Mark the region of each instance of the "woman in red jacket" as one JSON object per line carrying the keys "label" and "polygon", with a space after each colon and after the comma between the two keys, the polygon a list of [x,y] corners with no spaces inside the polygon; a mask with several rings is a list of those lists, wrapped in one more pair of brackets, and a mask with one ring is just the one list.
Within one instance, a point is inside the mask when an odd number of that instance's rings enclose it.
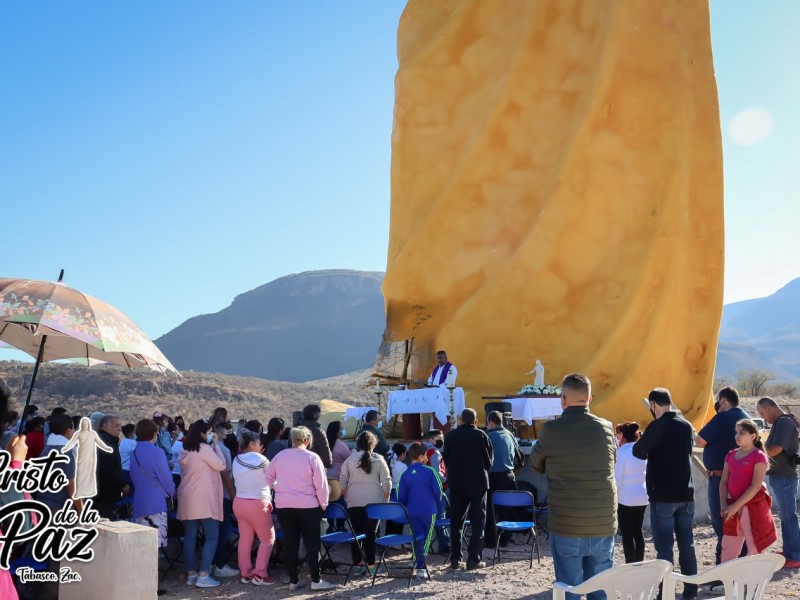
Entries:
{"label": "woman in red jacket", "polygon": [[764,484],[764,480],[768,466],[768,459],[765,455],[756,424],[750,418],[737,421],[735,437],[739,449],[730,451],[726,457],[720,485],[720,497],[724,531],[721,558],[722,562],[735,559],[739,556],[743,541],[747,543],[748,555],[758,554],[777,539],[774,521],[770,510],[771,500]]}
{"label": "woman in red jacket", "polygon": [[45,447],[44,431],[45,419],[37,416],[32,418],[27,424],[26,429],[26,442],[28,449],[26,459],[38,458]]}

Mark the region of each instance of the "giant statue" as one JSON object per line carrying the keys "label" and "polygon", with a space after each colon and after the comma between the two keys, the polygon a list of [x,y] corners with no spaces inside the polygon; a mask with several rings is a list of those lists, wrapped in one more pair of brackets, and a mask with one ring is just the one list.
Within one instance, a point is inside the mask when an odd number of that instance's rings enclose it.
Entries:
{"label": "giant statue", "polygon": [[706,1],[553,0],[410,0],[400,20],[392,149],[391,217],[387,272],[383,287],[387,312],[386,341],[412,340],[420,359],[412,378],[424,380],[440,347],[456,362],[469,405],[483,413],[482,395],[508,394],[527,382],[531,356],[541,357],[551,385],[573,370],[588,374],[594,385],[593,411],[614,421],[647,417],[641,399],[654,386],[668,386],[678,407],[697,424],[705,419],[710,402],[723,290],[723,190],[720,124]]}

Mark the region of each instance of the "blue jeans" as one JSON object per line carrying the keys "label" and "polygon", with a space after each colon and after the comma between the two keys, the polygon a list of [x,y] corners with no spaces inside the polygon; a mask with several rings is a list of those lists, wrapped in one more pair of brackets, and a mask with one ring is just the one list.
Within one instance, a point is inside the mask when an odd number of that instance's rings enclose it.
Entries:
{"label": "blue jeans", "polygon": [[[215,553],[219,536],[220,521],[209,518],[204,519],[189,520],[183,521],[185,529],[183,547],[187,571],[191,572],[198,571],[208,573]],[[200,565],[199,569],[197,568],[196,551],[199,527],[203,526],[204,541],[201,553]]]}
{"label": "blue jeans", "polygon": [[796,497],[798,489],[798,479],[780,476],[769,476],[769,482],[774,494],[774,499],[778,510],[781,527],[782,545],[785,558],[792,561],[800,561],[800,524],[799,526],[796,505]]}
{"label": "blue jeans", "polygon": [[708,486],[708,503],[711,519],[713,529],[717,539],[715,558],[715,564],[720,564],[721,560],[721,554],[723,531],[723,520],[721,514],[721,509],[719,493],[719,488],[721,481],[721,476],[710,476]]}
{"label": "blue jeans", "polygon": [[[556,581],[573,586],[582,583],[595,575],[612,567],[614,554],[614,537],[583,538],[569,537],[558,535],[551,533],[550,538],[551,551],[553,556]],[[606,600],[607,596],[603,590],[587,594],[587,600]],[[566,593],[567,600],[579,600],[581,596],[574,594]]]}
{"label": "blue jeans", "polygon": [[223,497],[223,520],[220,524],[219,534],[215,553],[213,561],[215,567],[221,568],[227,564],[228,560],[228,535],[232,521],[232,500]]}
{"label": "blue jeans", "polygon": [[[693,536],[692,523],[694,511],[694,501],[689,502],[674,503],[660,502],[650,503],[650,519],[654,545],[658,559],[663,559],[673,564],[673,541],[677,540],[680,570],[683,575],[697,575],[697,564]],[[697,585],[684,584],[683,598],[697,598]]]}

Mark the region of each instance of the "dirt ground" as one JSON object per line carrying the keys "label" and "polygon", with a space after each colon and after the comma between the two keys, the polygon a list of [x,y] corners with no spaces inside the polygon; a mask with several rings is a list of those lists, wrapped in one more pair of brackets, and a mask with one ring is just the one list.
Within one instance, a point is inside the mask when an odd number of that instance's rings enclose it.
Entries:
{"label": "dirt ground", "polygon": [[[259,598],[359,598],[408,599],[434,596],[443,600],[459,600],[477,598],[510,599],[529,598],[539,600],[552,599],[553,564],[547,539],[540,535],[541,564],[535,561],[532,570],[524,555],[508,556],[492,568],[491,563],[492,550],[484,550],[484,558],[488,563],[487,568],[475,571],[452,571],[441,556],[431,556],[428,563],[431,568],[431,580],[425,582],[414,579],[407,589],[407,579],[378,579],[374,587],[370,587],[370,580],[365,577],[352,579],[344,586],[344,577],[322,576],[337,585],[336,589],[326,592],[312,592],[306,587],[296,592],[288,592],[288,577],[282,565],[270,565],[269,573],[279,581],[268,588],[241,584],[238,578],[223,579],[223,586],[211,589],[199,589],[185,586],[183,564],[178,564],[168,574],[160,586],[168,591],[164,598],[177,599],[218,598],[252,599]],[[785,569],[776,573],[767,591],[770,600],[800,598],[800,570]],[[713,566],[715,542],[711,526],[694,529],[699,571]],[[615,565],[625,562],[618,537],[615,552]],[[646,559],[655,558],[651,539],[646,533],[647,550]],[[395,561],[398,566],[407,564],[406,554],[399,555],[390,561],[390,569]],[[301,580],[309,581],[307,566],[301,570]],[[715,597],[701,589],[699,598]],[[522,546],[512,545],[513,550]],[[774,549],[779,550],[779,542]]]}

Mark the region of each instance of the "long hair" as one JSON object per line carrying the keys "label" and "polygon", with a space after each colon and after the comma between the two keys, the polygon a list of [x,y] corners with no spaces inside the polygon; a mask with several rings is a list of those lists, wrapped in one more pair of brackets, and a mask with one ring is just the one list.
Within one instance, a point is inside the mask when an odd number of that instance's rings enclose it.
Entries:
{"label": "long hair", "polygon": [[228,420],[227,411],[226,407],[218,407],[214,409],[214,410],[210,419],[210,423],[212,427],[220,422],[224,422]]}
{"label": "long hair", "polygon": [[763,452],[764,450],[764,446],[762,441],[760,438],[760,433],[758,428],[756,424],[753,420],[749,419],[742,419],[736,423],[736,426],[741,428],[748,433],[756,435],[754,442],[755,447]]}
{"label": "long hair", "polygon": [[183,416],[179,415],[175,417],[175,424],[179,430],[184,436],[187,434],[187,430],[185,424],[185,420]]}
{"label": "long hair", "polygon": [[265,435],[262,439],[262,443],[265,451],[270,443],[278,438],[281,432],[286,427],[283,419],[276,417],[270,419],[267,425],[267,430]]}
{"label": "long hair", "polygon": [[356,444],[356,449],[364,452],[359,460],[358,466],[367,474],[371,474],[371,466],[372,452],[377,444],[377,437],[369,431],[364,431],[357,437]]}
{"label": "long hair", "polygon": [[338,435],[341,430],[341,421],[333,421],[328,424],[326,431],[326,435],[330,449],[333,451],[334,446],[338,437]]}
{"label": "long hair", "polygon": [[183,443],[183,450],[199,452],[201,443],[204,441],[209,431],[211,431],[211,425],[204,420],[198,420],[190,426]]}

